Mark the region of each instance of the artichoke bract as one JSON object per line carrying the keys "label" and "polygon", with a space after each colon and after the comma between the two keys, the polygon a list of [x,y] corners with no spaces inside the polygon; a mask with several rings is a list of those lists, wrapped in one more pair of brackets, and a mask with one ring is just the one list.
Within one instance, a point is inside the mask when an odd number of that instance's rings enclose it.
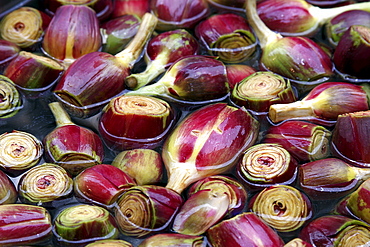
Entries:
{"label": "artichoke bract", "polygon": [[127,236],[141,237],[146,236],[149,234],[162,232],[168,229],[174,217],[183,203],[182,196],[170,189],[161,186],[153,185],[145,185],[141,186],[135,186],[130,188],[120,197],[114,210],[115,218],[121,232],[122,233]]}
{"label": "artichoke bract", "polygon": [[259,217],[271,227],[281,233],[285,233],[298,232],[305,223],[306,221],[310,220],[313,215],[312,205],[310,200],[304,193],[293,187],[288,185],[274,185],[264,189],[251,198],[249,205],[249,209]]}
{"label": "artichoke bract", "polygon": [[0,234],[0,242],[1,246],[12,246],[33,245],[42,244],[50,240],[52,236],[52,228],[51,215],[44,207],[24,204],[8,204],[4,205],[0,205],[0,225],[1,229]]}
{"label": "artichoke bract", "polygon": [[369,225],[362,221],[358,220],[348,217],[340,215],[324,215],[313,220],[303,227],[299,235],[301,239],[315,246],[325,246],[329,247],[340,246],[366,246],[370,240],[369,238],[370,234],[370,229]]}
{"label": "artichoke bract", "polygon": [[299,182],[300,188],[314,200],[329,200],[347,195],[354,191],[362,182],[370,177],[370,170],[366,168],[361,168],[353,166],[337,158],[330,157],[306,163],[299,166]]}
{"label": "artichoke bract", "polygon": [[240,155],[257,140],[259,129],[259,123],[243,108],[238,108],[230,106],[225,103],[214,103],[199,109],[192,113],[182,120],[166,139],[162,149],[162,156],[167,172],[169,179],[166,187],[174,190],[180,193],[192,183],[211,175],[216,175],[230,170],[235,164]]}
{"label": "artichoke bract", "polygon": [[193,28],[198,22],[207,17],[210,13],[210,11],[207,0],[187,0],[183,1],[161,0],[154,0],[150,2],[150,8],[152,12],[158,19],[158,26],[155,28],[160,31],[167,31],[179,28]]}
{"label": "artichoke bract", "polygon": [[325,27],[325,33],[330,44],[335,47],[338,43],[343,34],[353,25],[362,25],[370,27],[370,11],[362,10],[358,10],[352,10],[346,11],[330,19],[327,23]]}
{"label": "artichoke bract", "polygon": [[245,78],[235,85],[230,97],[231,101],[237,105],[242,106],[255,112],[269,112],[269,107],[273,104],[290,103],[296,101],[296,95],[292,86],[291,85],[289,80],[286,80],[282,77],[274,73],[267,71],[259,71],[261,72],[256,72]]}
{"label": "artichoke bract", "polygon": [[344,6],[327,8],[322,8],[311,4],[303,0],[291,0],[287,1],[281,0],[268,0],[258,4],[257,11],[263,22],[272,30],[280,33],[285,36],[313,36],[320,31],[320,28],[332,18],[346,11],[356,9],[361,10],[370,9],[370,3],[361,3],[351,4]]}
{"label": "artichoke bract", "polygon": [[101,31],[103,34],[103,44],[102,51],[112,54],[116,54],[125,48],[130,41],[136,34],[140,26],[141,20],[138,16],[126,14],[113,19],[111,19],[101,24]]}
{"label": "artichoke bract", "polygon": [[28,48],[32,49],[32,46],[41,41],[44,33],[51,21],[51,17],[39,10],[35,8],[31,7],[21,7],[12,11],[3,18],[0,23],[0,37],[5,40],[12,42],[22,48]]}
{"label": "artichoke bract", "polygon": [[98,240],[91,243],[85,246],[86,247],[132,247],[134,246],[130,243],[124,240],[113,239],[110,239],[106,240]]}
{"label": "artichoke bract", "polygon": [[68,171],[73,177],[86,168],[102,163],[105,155],[104,146],[102,141],[97,133],[87,128],[75,124],[71,121],[70,117],[59,102],[51,102],[49,106],[55,118],[56,124],[56,128],[46,135],[43,140],[45,152],[45,158],[48,162],[58,164]]}
{"label": "artichoke bract", "polygon": [[75,195],[78,200],[89,203],[96,204],[103,207],[109,208],[113,207],[119,196],[123,193],[129,188],[136,185],[135,181],[127,174],[125,172],[114,166],[106,164],[99,164],[92,167],[86,169],[77,175],[74,179],[73,184]]}
{"label": "artichoke bract", "polygon": [[156,234],[147,238],[137,246],[140,247],[164,247],[162,246],[173,247],[177,246],[186,247],[205,247],[207,246],[207,242],[203,236],[192,236],[183,234],[175,233],[159,233],[161,234]]}
{"label": "artichoke bract", "polygon": [[177,29],[169,31],[160,34],[151,39],[146,46],[145,54],[145,58],[147,65],[144,71],[134,74],[129,75],[125,80],[128,87],[133,89],[137,89],[148,84],[161,74],[166,71],[167,68],[179,59],[186,56],[199,54],[199,45],[197,40],[185,29]]}
{"label": "artichoke bract", "polygon": [[143,148],[149,148],[153,149],[159,147],[169,133],[176,121],[176,117],[174,109],[170,104],[163,100],[153,97],[147,96],[123,95],[112,99],[104,109],[99,120],[99,132],[106,145],[112,150],[119,152],[130,149]]}
{"label": "artichoke bract", "polygon": [[21,176],[18,186],[19,195],[20,199],[23,203],[36,205],[41,206],[48,208],[53,208],[57,207],[58,203],[67,198],[70,197],[73,191],[73,181],[72,179],[65,169],[58,165],[53,164],[49,163],[44,163],[34,167],[29,170]]}
{"label": "artichoke bract", "polygon": [[0,76],[0,99],[1,97],[0,106],[0,119],[3,118],[7,118],[12,117],[18,113],[23,107],[22,95],[21,95],[16,87],[16,86],[8,77],[1,75]]}
{"label": "artichoke bract", "polygon": [[243,154],[240,160],[236,166],[236,175],[246,186],[250,190],[260,190],[276,184],[281,184],[290,185],[294,183],[297,176],[298,166],[297,160],[284,148],[280,144],[264,143],[254,145],[246,150]]}
{"label": "artichoke bract", "polygon": [[[84,5],[64,5],[58,8],[49,25],[42,40],[42,47],[44,52],[48,55],[62,62],[68,66],[70,64],[80,57],[91,52],[97,51],[101,47],[102,41],[99,26],[99,22],[93,9]],[[84,22],[84,26],[80,24]]]}
{"label": "artichoke bract", "polygon": [[201,55],[194,55],[181,58],[169,67],[165,74],[156,82],[153,84],[146,86],[134,91],[127,92],[126,95],[144,95],[165,97],[175,101],[180,100],[185,103],[201,102],[220,99],[225,97],[229,92],[228,79],[225,65],[220,61],[213,58]]}
{"label": "artichoke bract", "polygon": [[295,120],[289,120],[278,125],[272,126],[268,129],[262,141],[264,143],[273,143],[280,144],[284,148],[299,162],[304,162],[316,160],[328,157],[330,153],[330,139],[332,135],[331,131],[320,125],[308,122]]}
{"label": "artichoke bract", "polygon": [[89,243],[97,240],[110,239],[116,239],[120,234],[113,216],[108,210],[98,206],[85,204],[79,204],[77,205],[68,206],[64,208],[57,214],[53,223],[53,232],[57,239],[58,243],[64,246],[84,246]]}
{"label": "artichoke bract", "polygon": [[143,17],[138,31],[127,47],[122,51],[114,55],[107,53],[98,51],[89,53],[79,58],[69,66],[57,84],[53,92],[57,99],[64,104],[69,113],[82,118],[86,118],[98,113],[112,98],[117,96],[125,90],[125,85],[124,80],[129,74],[131,69],[136,61],[139,57],[146,43],[150,38],[157,23],[157,18],[151,14],[147,13]]}
{"label": "artichoke bract", "polygon": [[126,173],[135,180],[138,185],[159,184],[164,176],[165,170],[164,164],[160,153],[152,149],[133,149],[123,151],[116,155],[111,165],[117,167]]}
{"label": "artichoke bract", "polygon": [[195,27],[195,34],[210,55],[218,57],[222,61],[228,63],[241,63],[251,58],[257,49],[257,40],[247,22],[246,19],[239,15],[231,13],[226,13],[224,14],[216,14],[201,22]]}
{"label": "artichoke bract", "polygon": [[331,121],[336,121],[339,115],[359,111],[364,111],[369,109],[369,104],[368,100],[369,90],[367,85],[359,85],[343,82],[326,82],[316,86],[302,99],[291,103],[271,105],[269,109],[269,117],[273,123],[281,122],[281,121],[294,119],[307,120],[312,122],[316,122],[324,124],[327,120],[329,125]]}
{"label": "artichoke bract", "polygon": [[304,241],[300,238],[295,238],[291,240],[284,245],[284,247],[312,247],[314,246],[309,243],[305,241]]}
{"label": "artichoke bract", "polygon": [[242,80],[256,72],[258,71],[254,68],[248,65],[242,64],[226,64],[226,68],[228,80],[230,91],[232,91],[236,84]]}
{"label": "artichoke bract", "polygon": [[4,70],[13,59],[16,58],[21,50],[21,48],[16,44],[12,42],[2,39],[0,39],[0,73],[3,73]]}
{"label": "artichoke bract", "polygon": [[353,79],[364,79],[366,83],[370,77],[370,70],[369,72],[370,64],[370,26],[356,25],[352,25],[342,36],[338,42],[333,55],[333,61],[336,69],[341,73],[344,78],[349,80]]}
{"label": "artichoke bract", "polygon": [[11,132],[6,132],[0,135],[0,166],[4,171],[13,176],[17,176],[25,171],[30,168],[38,164],[43,154],[44,150],[44,146],[41,141],[32,134],[27,132],[14,130]]}
{"label": "artichoke bract", "polygon": [[339,158],[353,165],[366,168],[370,168],[369,137],[369,133],[368,129],[370,118],[370,110],[366,111],[361,111],[339,115],[337,122],[334,128],[332,137],[331,142],[331,150],[334,156]]}
{"label": "artichoke bract", "polygon": [[255,214],[251,212],[246,212],[235,216],[232,218],[224,220],[210,228],[206,233],[207,238],[210,243],[212,247],[240,247],[251,246],[255,247],[260,246],[266,246],[283,247],[284,243],[281,237],[270,227],[260,218]]}
{"label": "artichoke bract", "polygon": [[113,11],[111,15],[113,18],[129,14],[130,15],[135,15],[139,17],[142,17],[146,12],[150,12],[149,4],[150,4],[148,0],[115,0],[114,3],[114,7]]}
{"label": "artichoke bract", "polygon": [[15,186],[15,185],[9,177],[2,171],[0,171],[0,205],[7,204],[15,204],[18,198],[18,192]]}
{"label": "artichoke bract", "polygon": [[259,41],[262,52],[259,63],[262,68],[281,75],[282,76],[296,81],[298,85],[302,85],[306,86],[327,80],[334,74],[333,64],[330,57],[319,45],[309,38],[300,36],[294,37],[284,37],[279,33],[275,33],[266,26],[257,13],[256,0],[252,0],[247,2],[246,11],[247,18]]}

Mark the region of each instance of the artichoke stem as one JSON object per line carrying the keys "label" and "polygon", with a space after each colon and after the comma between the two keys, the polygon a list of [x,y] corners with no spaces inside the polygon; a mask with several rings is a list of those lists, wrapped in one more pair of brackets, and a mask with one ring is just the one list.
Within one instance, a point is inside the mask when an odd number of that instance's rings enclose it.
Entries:
{"label": "artichoke stem", "polygon": [[266,25],[260,18],[257,12],[256,1],[257,0],[250,0],[246,1],[246,15],[249,23],[258,39],[259,39],[259,43],[262,50],[268,44],[275,42],[283,37],[281,34],[274,32],[266,26]]}
{"label": "artichoke stem", "polygon": [[158,20],[157,17],[152,14],[148,13],[146,13],[143,17],[137,33],[125,49],[115,55],[122,64],[127,64],[131,66],[134,64],[139,57],[145,45],[150,38],[154,30],[157,25]]}
{"label": "artichoke stem", "polygon": [[310,101],[297,101],[292,103],[284,104],[274,104],[270,106],[269,111],[269,118],[274,122],[279,122],[285,120],[287,120],[293,118],[307,117],[309,116],[316,117],[316,115],[313,109],[312,105]]}
{"label": "artichoke stem", "polygon": [[141,88],[140,88],[137,90],[128,92],[124,95],[141,95],[152,96],[156,96],[161,95],[166,93],[167,89],[165,85],[162,83],[158,82]]}
{"label": "artichoke stem", "polygon": [[178,193],[181,194],[190,184],[199,180],[199,174],[195,166],[189,165],[187,168],[181,167],[181,165],[187,165],[185,164],[179,164],[180,166],[170,168],[168,182],[166,186],[166,188],[173,190]]}
{"label": "artichoke stem", "polygon": [[351,10],[357,10],[357,9],[361,10],[370,11],[370,2],[361,2],[363,3],[358,3],[341,6],[337,7],[329,8],[322,8],[315,6],[310,6],[308,10],[312,16],[316,18],[319,24],[321,25],[325,23],[329,20],[338,15],[344,12]]}
{"label": "artichoke stem", "polygon": [[55,119],[57,127],[59,127],[67,125],[74,125],[70,117],[66,111],[62,106],[60,102],[53,102],[49,104],[49,108],[50,108]]}
{"label": "artichoke stem", "polygon": [[159,75],[164,72],[165,72],[165,69],[166,63],[163,63],[164,59],[160,58],[162,59],[156,59],[148,63],[147,67],[146,67],[145,71],[136,74],[132,74],[126,78],[126,85],[130,88],[134,90],[136,90],[148,84],[153,80]]}
{"label": "artichoke stem", "polygon": [[370,178],[370,170],[367,168],[353,167],[353,169],[355,169],[356,174],[356,178],[360,180],[363,180],[364,181]]}

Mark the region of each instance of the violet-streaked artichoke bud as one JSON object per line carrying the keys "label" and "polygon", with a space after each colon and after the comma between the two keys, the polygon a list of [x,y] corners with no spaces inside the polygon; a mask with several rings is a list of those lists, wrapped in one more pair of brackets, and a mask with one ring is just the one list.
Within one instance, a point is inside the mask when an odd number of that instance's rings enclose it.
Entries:
{"label": "violet-streaked artichoke bud", "polygon": [[15,58],[16,58],[21,50],[21,49],[18,45],[13,42],[8,41],[3,39],[0,39],[0,73],[3,74],[3,72],[10,62]]}
{"label": "violet-streaked artichoke bud", "polygon": [[245,185],[250,191],[258,191],[276,184],[292,185],[296,179],[298,171],[298,161],[284,148],[281,145],[272,143],[262,143],[260,144],[254,145],[246,150],[236,166],[236,175]]}
{"label": "violet-streaked artichoke bud", "polygon": [[124,50],[114,55],[107,53],[98,51],[89,53],[79,58],[72,64],[67,69],[57,84],[53,91],[55,97],[64,105],[68,112],[74,116],[85,118],[89,117],[98,113],[112,98],[122,94],[125,89],[124,79],[130,74],[130,71],[136,61],[139,57],[146,43],[150,38],[157,23],[157,18],[153,15],[147,12],[143,17],[137,33]]}
{"label": "violet-streaked artichoke bud", "polygon": [[148,0],[115,0],[114,3],[114,7],[113,11],[111,15],[111,18],[113,18],[129,14],[130,15],[135,15],[141,18],[145,13],[150,12],[150,1]]}
{"label": "violet-streaked artichoke bud", "polygon": [[119,197],[123,193],[128,189],[136,185],[135,181],[127,174],[120,169],[114,166],[106,164],[99,164],[92,167],[90,167],[84,170],[75,177],[73,181],[74,186],[73,186],[76,198],[81,201],[87,203],[93,204],[107,208],[112,208],[115,204]]}
{"label": "violet-streaked artichoke bud", "polygon": [[126,15],[119,16],[113,19],[109,19],[109,20],[101,24],[100,29],[102,33],[103,37],[103,44],[102,51],[112,54],[116,54],[123,50],[134,36],[135,36],[139,28],[141,20],[138,16],[126,14]]}
{"label": "violet-streaked artichoke bud", "polygon": [[259,71],[261,72],[256,72],[245,78],[236,84],[230,96],[231,101],[238,106],[242,106],[255,112],[269,112],[269,107],[273,104],[278,104],[291,103],[297,100],[295,91],[291,85],[290,80],[286,80],[279,75],[272,72],[266,71]]}
{"label": "violet-streaked artichoke bud", "polygon": [[179,28],[192,28],[199,22],[210,14],[210,11],[207,0],[188,0],[182,1],[162,0],[154,0],[150,2],[150,8],[152,12],[158,19],[158,24],[156,29],[160,31],[166,31],[173,30]]}
{"label": "violet-streaked artichoke bud", "polygon": [[65,68],[62,64],[53,59],[32,53],[31,52],[21,51],[17,57],[12,60],[6,68],[3,74],[11,80],[25,93],[42,92],[47,90],[51,88],[57,81],[59,79]]}
{"label": "violet-streaked artichoke bud", "polygon": [[162,149],[162,156],[167,172],[169,179],[166,187],[174,190],[180,193],[192,183],[208,176],[220,174],[233,168],[243,151],[255,143],[257,139],[259,130],[259,122],[255,119],[243,108],[238,108],[230,106],[225,103],[214,103],[199,109],[193,112],[180,122],[167,138]]}
{"label": "violet-streaked artichoke bud", "polygon": [[224,220],[210,228],[206,233],[207,239],[213,247],[233,247],[256,246],[268,246],[281,247],[285,245],[282,239],[277,233],[277,232],[270,227],[260,218],[255,214],[251,212],[246,212],[237,215],[230,219]]}
{"label": "violet-streaked artichoke bud", "polygon": [[45,0],[44,3],[45,10],[50,16],[54,16],[58,8],[64,5],[83,5],[91,8],[94,10],[99,21],[103,21],[110,17],[113,11],[114,5],[114,1],[110,0],[72,0],[74,1],[68,0]]}
{"label": "violet-streaked artichoke bud", "polygon": [[123,151],[116,155],[111,164],[112,165],[119,168],[126,173],[135,180],[138,185],[160,184],[165,174],[165,169],[163,161],[160,153],[152,149],[134,149]]}
{"label": "violet-streaked artichoke bud", "polygon": [[73,190],[73,181],[71,177],[64,168],[58,165],[50,163],[44,163],[34,167],[29,170],[21,176],[18,185],[19,198],[23,203],[41,206],[48,208],[56,208],[64,202],[65,204],[66,200],[71,197]]}
{"label": "violet-streaked artichoke bud", "polygon": [[344,160],[346,162],[356,166],[368,168],[370,167],[369,141],[369,131],[367,131],[370,119],[370,110],[366,111],[361,111],[339,115],[337,122],[334,128],[332,137],[331,142],[331,150],[334,156]]}
{"label": "violet-streaked artichoke bud", "polygon": [[284,245],[284,247],[313,247],[313,245],[311,245],[311,244],[307,242],[302,240],[303,239],[296,237],[298,238],[295,238],[291,240]]}
{"label": "violet-streaked artichoke bud", "polygon": [[268,129],[262,141],[264,143],[274,143],[279,144],[289,152],[299,163],[321,159],[329,156],[330,152],[330,139],[332,134],[330,130],[320,125],[303,121],[291,120],[289,121],[285,121],[278,125],[272,126]]}
{"label": "violet-streaked artichoke bud", "polygon": [[330,157],[306,163],[299,166],[299,173],[298,177],[300,188],[314,200],[332,200],[349,194],[355,190],[362,182],[370,177],[370,170],[353,166],[337,158]]}
{"label": "violet-streaked artichoke bud", "polygon": [[150,234],[163,232],[169,229],[169,226],[172,222],[174,217],[183,203],[183,200],[180,194],[170,189],[161,186],[153,185],[145,185],[141,186],[135,186],[130,188],[120,197],[114,210],[115,218],[122,233],[127,236],[140,237],[146,236]]}
{"label": "violet-streaked artichoke bud", "polygon": [[87,244],[97,240],[110,239],[115,239],[119,236],[119,231],[113,215],[105,208],[94,205],[83,204],[69,205],[61,210],[55,217],[53,224],[53,232],[59,245],[66,246],[84,246]]}
{"label": "violet-streaked artichoke bud", "polygon": [[0,242],[1,246],[19,246],[44,244],[51,240],[52,234],[52,226],[51,215],[44,207],[24,204],[7,204],[5,205],[0,205],[0,226],[2,230],[0,232]]}
{"label": "violet-streaked artichoke bud", "polygon": [[299,236],[302,240],[307,242],[314,246],[325,246],[329,247],[340,246],[366,246],[370,240],[370,226],[364,222],[359,220],[344,216],[340,215],[325,215],[317,218],[307,223],[302,229]]}
{"label": "violet-streaked artichoke bud", "polygon": [[209,17],[197,25],[195,29],[195,33],[203,46],[210,55],[218,57],[222,61],[226,63],[241,63],[253,57],[257,49],[257,40],[247,22],[245,18],[239,15],[231,13],[226,13],[224,14],[216,14]]}
{"label": "violet-streaked artichoke bud", "polygon": [[246,203],[248,196],[248,192],[241,183],[237,180],[231,177],[224,175],[215,175],[213,176],[209,176],[194,183],[190,186],[187,192],[188,196],[190,196],[195,193],[202,190],[210,190],[216,193],[220,193],[222,192],[227,194],[229,198],[229,204],[227,213],[225,217],[231,217],[236,215],[242,212],[245,208]]}
{"label": "violet-streaked artichoke bud", "polygon": [[153,149],[159,147],[163,142],[165,138],[170,132],[176,121],[176,116],[175,109],[168,103],[161,99],[149,96],[131,95],[122,95],[112,99],[104,109],[99,120],[99,132],[106,145],[112,150],[119,152],[130,149],[145,148]]}
{"label": "violet-streaked artichoke bud", "polygon": [[226,68],[224,63],[211,57],[200,55],[192,55],[180,59],[170,66],[164,75],[156,82],[150,85],[145,86],[137,90],[126,93],[126,95],[144,95],[165,97],[167,99],[174,101],[178,100],[191,103],[222,99],[229,93],[229,89]]}
{"label": "violet-streaked artichoke bud", "polygon": [[328,20],[346,11],[356,9],[370,9],[370,4],[366,3],[357,3],[339,7],[323,8],[313,5],[303,0],[291,0],[287,1],[279,0],[268,0],[258,4],[257,11],[263,22],[272,30],[280,33],[285,36],[307,36],[311,37],[315,35]]}
{"label": "violet-streaked artichoke bud", "polygon": [[[43,50],[47,55],[60,61],[68,66],[78,58],[88,53],[98,51],[102,44],[102,39],[99,27],[99,22],[93,9],[84,5],[63,5],[58,8],[49,25],[42,40],[42,46]],[[80,24],[84,22],[84,26]]]}
{"label": "violet-streaked artichoke bud", "polygon": [[257,71],[256,69],[248,65],[244,64],[226,64],[226,68],[228,80],[230,91],[234,88],[236,84]]}
{"label": "violet-streaked artichoke bud", "polygon": [[18,192],[15,185],[11,179],[2,171],[0,171],[0,205],[7,204],[13,204],[17,202],[18,196]]}
{"label": "violet-streaked artichoke bud", "polygon": [[20,7],[12,11],[3,18],[0,23],[0,38],[12,42],[18,46],[23,49],[30,49],[32,50],[35,45],[43,39],[44,32],[47,28],[51,21],[51,17],[42,11],[32,7],[24,6],[25,7]]}
{"label": "violet-streaked artichoke bud", "polygon": [[150,83],[161,74],[166,71],[166,69],[178,60],[185,56],[196,55],[199,53],[199,45],[197,40],[185,29],[175,29],[159,34],[151,39],[146,46],[145,55],[145,60],[147,65],[144,71],[129,75],[125,80],[127,86],[132,89],[137,89]]}
{"label": "violet-streaked artichoke bud", "polygon": [[344,203],[345,209],[350,213],[346,216],[351,216],[356,218],[359,220],[366,222],[368,224],[370,224],[370,215],[369,217],[370,203],[369,197],[370,193],[370,179],[368,178],[360,184],[356,190],[352,192],[344,198],[342,203]]}
{"label": "violet-streaked artichoke bud", "polygon": [[191,247],[205,247],[207,246],[207,242],[205,237],[203,236],[194,236],[176,233],[160,233],[151,236],[147,238],[138,245],[138,247],[162,247],[166,246],[168,247],[172,246]]}
{"label": "violet-streaked artichoke bud", "polygon": [[23,107],[23,103],[22,96],[19,92],[14,83],[8,78],[6,76],[0,75],[0,99],[1,97],[0,106],[0,119],[3,118],[9,118],[15,116]]}
{"label": "violet-streaked artichoke bud", "polygon": [[370,26],[356,25],[352,25],[342,36],[338,42],[333,55],[333,61],[336,69],[341,75],[345,79],[350,81],[358,79],[363,79],[366,83],[370,77],[370,70],[369,72],[370,64],[370,37]]}
{"label": "violet-streaked artichoke bud", "polygon": [[32,134],[28,132],[14,130],[11,132],[6,132],[0,135],[0,167],[8,174],[13,176],[17,176],[22,173],[28,169],[37,165],[41,159],[44,152],[44,146],[41,141],[37,137]]}
{"label": "violet-streaked artichoke bud", "polygon": [[130,243],[124,240],[118,239],[108,239],[106,240],[98,240],[93,242],[86,245],[84,246],[87,247],[132,247],[134,246]]}
{"label": "violet-streaked artichoke bud", "polygon": [[208,189],[204,189],[196,192],[189,196],[185,201],[176,215],[173,222],[172,230],[179,233],[189,235],[195,236],[200,235],[204,233],[212,226],[218,222],[224,217],[228,210],[230,202],[231,201],[229,196],[226,192],[221,190]]}
{"label": "violet-streaked artichoke bud", "polygon": [[306,222],[312,218],[313,212],[311,201],[304,193],[292,186],[286,185],[274,185],[264,189],[251,198],[249,205],[249,209],[253,212],[271,227],[282,233],[291,233],[298,232]]}
{"label": "violet-streaked artichoke bud", "polygon": [[326,8],[341,6],[355,3],[356,2],[362,2],[364,1],[343,0],[307,0],[308,3],[321,7]]}
{"label": "violet-streaked artichoke bud", "polygon": [[295,102],[284,104],[275,104],[270,106],[269,113],[269,118],[275,123],[290,119],[296,119],[312,121],[312,122],[321,120],[328,121],[337,121],[338,115],[352,112],[368,110],[369,109],[368,96],[368,86],[362,85],[356,85],[351,83],[341,82],[326,82],[316,86],[302,99]]}
{"label": "violet-streaked artichoke bud", "polygon": [[75,176],[83,170],[94,165],[102,163],[105,156],[104,145],[99,135],[90,129],[77,125],[72,122],[70,117],[63,107],[61,103],[57,102],[51,102],[49,106],[55,118],[56,123],[56,127],[43,138],[45,153],[45,158],[48,162],[58,164],[68,171],[73,176]]}
{"label": "violet-streaked artichoke bud", "polygon": [[344,33],[350,26],[355,25],[359,25],[370,26],[370,12],[365,10],[352,10],[346,11],[328,20],[325,26],[325,33],[330,44],[335,47]]}
{"label": "violet-streaked artichoke bud", "polygon": [[296,37],[283,37],[281,33],[276,33],[267,27],[258,15],[257,13],[256,0],[247,1],[246,14],[249,22],[256,35],[259,40],[259,44],[262,50],[262,54],[260,60],[260,65],[263,69],[268,70],[290,79],[297,81],[297,83],[314,84],[320,81],[329,79],[334,74],[333,65],[330,57],[319,45],[309,38],[300,36]]}

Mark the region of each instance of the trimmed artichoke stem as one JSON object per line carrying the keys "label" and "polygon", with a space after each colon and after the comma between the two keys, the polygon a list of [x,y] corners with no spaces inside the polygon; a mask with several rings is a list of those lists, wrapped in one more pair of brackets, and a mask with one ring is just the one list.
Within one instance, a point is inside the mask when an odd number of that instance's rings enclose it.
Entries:
{"label": "trimmed artichoke stem", "polygon": [[146,13],[143,17],[137,33],[128,45],[124,50],[115,55],[120,61],[123,64],[130,64],[130,68],[136,61],[139,57],[145,45],[147,40],[149,40],[152,34],[152,32],[155,28],[157,24],[158,20],[157,17],[152,14],[148,13]]}
{"label": "trimmed artichoke stem", "polygon": [[151,61],[143,72],[135,74],[132,74],[126,78],[126,85],[130,88],[134,90],[138,89],[146,85],[156,78],[159,75],[164,72],[165,72],[166,63],[165,61],[169,54],[165,53],[167,54],[161,53],[155,59]]}
{"label": "trimmed artichoke stem", "polygon": [[310,116],[312,117],[316,117],[316,114],[314,113],[312,105],[310,101],[298,101],[287,104],[277,104],[271,105],[269,111],[269,115],[270,119],[274,122],[278,122],[289,119],[302,117],[306,117]]}
{"label": "trimmed artichoke stem", "polygon": [[249,0],[247,1],[246,2],[246,14],[248,21],[248,22],[254,31],[259,40],[259,43],[262,50],[266,47],[267,44],[273,43],[282,38],[284,37],[281,34],[273,32],[273,31],[269,29],[266,25],[260,18],[257,12],[256,1],[257,0]]}
{"label": "trimmed artichoke stem", "polygon": [[318,24],[321,25],[325,23],[332,18],[346,11],[359,9],[361,10],[370,11],[370,2],[361,2],[363,3],[358,3],[346,5],[338,7],[330,8],[322,8],[312,5],[308,8],[309,13],[315,18],[318,20]]}
{"label": "trimmed artichoke stem", "polygon": [[49,106],[51,110],[53,115],[54,115],[57,127],[65,126],[66,125],[76,125],[72,122],[70,117],[66,111],[62,106],[60,102],[53,102],[49,104]]}

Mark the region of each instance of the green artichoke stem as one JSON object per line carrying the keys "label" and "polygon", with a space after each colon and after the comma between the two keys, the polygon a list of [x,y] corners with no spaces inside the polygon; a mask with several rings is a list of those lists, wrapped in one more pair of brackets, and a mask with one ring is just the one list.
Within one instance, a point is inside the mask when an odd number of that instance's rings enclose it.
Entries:
{"label": "green artichoke stem", "polygon": [[166,54],[162,53],[158,55],[155,59],[149,62],[146,68],[143,72],[135,74],[132,74],[126,78],[126,85],[130,88],[134,90],[136,90],[148,84],[153,80],[159,75],[164,72],[165,72],[165,67],[167,63],[169,52],[166,52]]}
{"label": "green artichoke stem", "polygon": [[331,8],[322,8],[315,6],[310,6],[308,10],[311,15],[317,19],[319,25],[321,25],[325,23],[329,20],[342,13],[351,10],[358,10],[356,9],[368,11],[370,12],[370,2],[360,2],[362,3],[357,3]]}
{"label": "green artichoke stem", "polygon": [[310,100],[307,101],[296,101],[291,103],[283,104],[275,104],[271,105],[269,111],[269,115],[270,119],[274,122],[278,122],[289,119],[293,118],[308,117],[316,117],[316,115],[314,111]]}
{"label": "green artichoke stem", "polygon": [[50,108],[55,119],[57,127],[59,127],[69,125],[75,125],[72,121],[70,117],[66,111],[62,106],[60,102],[53,102],[49,104],[49,108]]}
{"label": "green artichoke stem", "polygon": [[143,17],[137,33],[125,49],[115,55],[120,62],[121,63],[132,67],[133,65],[139,57],[145,45],[150,38],[156,26],[158,21],[157,17],[150,13],[146,13]]}
{"label": "green artichoke stem", "polygon": [[283,37],[281,34],[274,32],[266,26],[266,25],[260,18],[257,12],[256,1],[257,0],[250,0],[246,1],[246,15],[249,23],[256,35],[259,40],[259,42],[261,49],[264,49],[267,45],[275,42]]}
{"label": "green artichoke stem", "polygon": [[161,82],[159,81],[155,83],[138,89],[138,90],[128,92],[124,95],[140,95],[153,96],[157,96],[161,95],[166,94],[167,89],[165,85]]}

